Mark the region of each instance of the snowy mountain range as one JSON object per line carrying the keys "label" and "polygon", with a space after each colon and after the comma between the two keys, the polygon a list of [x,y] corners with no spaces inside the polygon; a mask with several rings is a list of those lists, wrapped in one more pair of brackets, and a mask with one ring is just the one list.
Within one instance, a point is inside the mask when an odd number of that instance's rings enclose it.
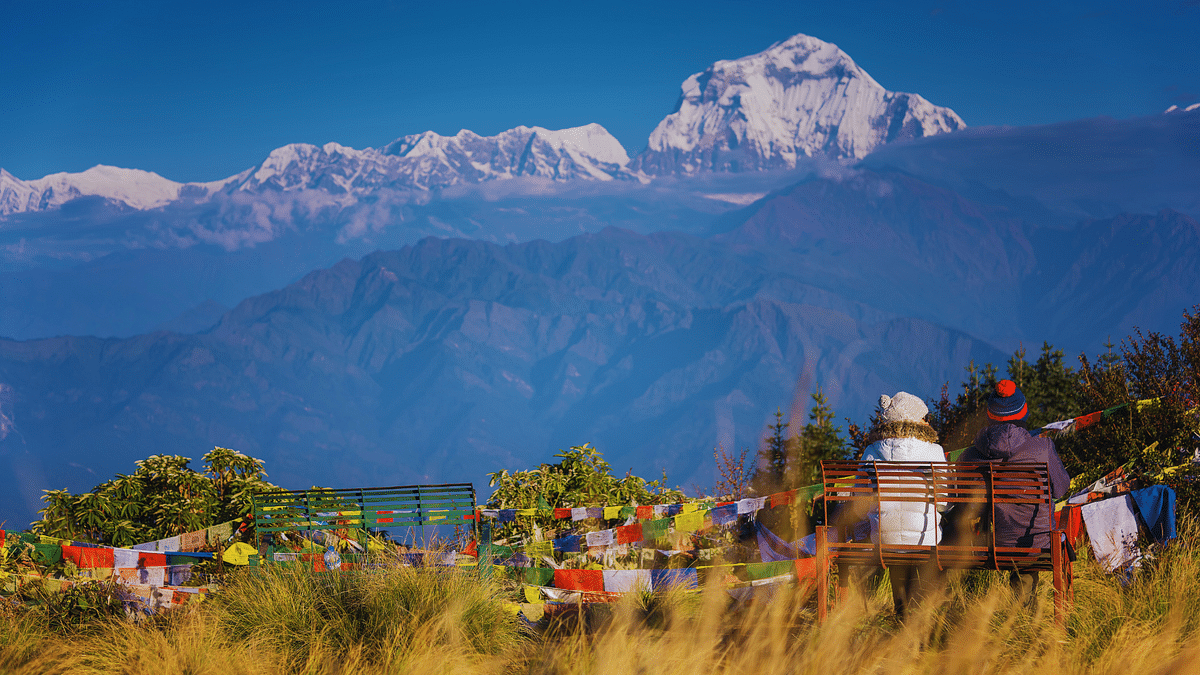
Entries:
{"label": "snowy mountain range", "polygon": [[423,192],[528,176],[556,181],[649,181],[656,176],[794,168],[801,157],[858,160],[880,145],[898,140],[951,132],[967,126],[952,110],[933,105],[918,95],[887,91],[834,45],[800,34],[754,55],[730,61],[719,61],[684,81],[677,109],[657,125],[644,152],[631,160],[622,144],[598,123],[558,130],[520,126],[493,136],[481,136],[466,129],[447,137],[430,131],[405,136],[378,148],[355,149],[333,143],[323,145],[291,144],[272,151],[262,164],[217,182],[180,184],[146,171],[99,166],[77,174],[60,173],[25,182],[0,169],[0,217],[55,208],[77,197],[96,196],[140,210],[159,208],[177,200],[201,201],[218,194],[319,190],[338,199],[362,197],[380,189]]}

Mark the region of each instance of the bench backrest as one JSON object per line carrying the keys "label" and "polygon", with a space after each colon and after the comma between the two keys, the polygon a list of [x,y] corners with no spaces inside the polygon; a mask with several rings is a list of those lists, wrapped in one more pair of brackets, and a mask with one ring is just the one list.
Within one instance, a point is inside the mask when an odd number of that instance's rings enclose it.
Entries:
{"label": "bench backrest", "polygon": [[[826,524],[831,524],[832,505],[844,504],[859,518],[882,502],[913,502],[934,505],[977,504],[981,515],[988,515],[988,522],[994,522],[996,504],[1036,504],[1052,510],[1048,465],[1043,463],[991,462],[960,462],[932,463],[928,462],[822,461]],[[995,530],[990,533],[990,559],[994,562],[996,554]],[[1017,555],[1018,549],[1004,548],[1007,555]]]}
{"label": "bench backrest", "polygon": [[361,542],[370,528],[421,527],[427,524],[436,525],[473,523],[476,506],[474,486],[470,483],[419,485],[366,488],[256,491],[251,497],[259,550],[264,551],[262,537],[280,532],[351,530]]}

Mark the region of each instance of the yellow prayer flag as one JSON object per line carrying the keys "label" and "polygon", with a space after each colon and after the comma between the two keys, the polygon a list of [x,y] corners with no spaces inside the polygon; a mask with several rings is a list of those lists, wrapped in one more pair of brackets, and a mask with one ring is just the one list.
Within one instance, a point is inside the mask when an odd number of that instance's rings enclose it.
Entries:
{"label": "yellow prayer flag", "polygon": [[541,602],[541,590],[534,586],[525,585],[523,588],[525,598],[528,603],[533,604]]}
{"label": "yellow prayer flag", "polygon": [[516,516],[531,516],[536,515],[536,508],[527,508],[525,509],[516,509]]}
{"label": "yellow prayer flag", "polygon": [[544,604],[540,602],[535,603],[521,604],[521,613],[529,622],[539,622],[544,615]]}
{"label": "yellow prayer flag", "polygon": [[603,518],[606,520],[611,520],[619,518],[621,507],[619,506],[605,506],[603,513]]}
{"label": "yellow prayer flag", "polygon": [[696,502],[687,502],[687,503],[682,504],[681,514],[688,514],[699,510],[700,504]]}
{"label": "yellow prayer flag", "polygon": [[237,542],[225,550],[222,556],[223,562],[234,565],[247,565],[249,562],[249,555],[255,555],[259,552],[253,545],[242,542]]}
{"label": "yellow prayer flag", "polygon": [[674,517],[675,528],[677,532],[689,532],[697,530],[703,526],[705,514],[704,512],[693,512],[678,515]]}

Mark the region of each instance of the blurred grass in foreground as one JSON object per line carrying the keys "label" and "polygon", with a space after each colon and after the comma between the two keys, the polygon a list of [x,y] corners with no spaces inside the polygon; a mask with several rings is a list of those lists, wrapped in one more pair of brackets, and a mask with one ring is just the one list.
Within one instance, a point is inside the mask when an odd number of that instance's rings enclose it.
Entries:
{"label": "blurred grass in foreground", "polygon": [[762,675],[789,673],[835,674],[1080,673],[1149,675],[1200,672],[1200,533],[1195,520],[1180,518],[1180,539],[1148,560],[1128,585],[1101,572],[1084,550],[1076,564],[1075,599],[1064,631],[1054,625],[1048,575],[1042,575],[1040,603],[1033,612],[1015,603],[1001,574],[976,572],[954,575],[942,597],[928,603],[903,626],[893,619],[887,586],[870,584],[841,603],[822,626],[815,623],[813,611],[793,589],[781,589],[772,600],[734,609],[721,589],[656,598],[631,593],[584,632],[564,621],[541,636],[522,630],[502,602],[508,591],[465,574],[400,568],[376,573],[315,574],[293,568],[243,572],[215,599],[139,625],[116,621],[89,632],[54,632],[35,610],[0,609],[0,673],[208,673],[225,675],[271,673],[516,673],[632,675],[636,673]]}

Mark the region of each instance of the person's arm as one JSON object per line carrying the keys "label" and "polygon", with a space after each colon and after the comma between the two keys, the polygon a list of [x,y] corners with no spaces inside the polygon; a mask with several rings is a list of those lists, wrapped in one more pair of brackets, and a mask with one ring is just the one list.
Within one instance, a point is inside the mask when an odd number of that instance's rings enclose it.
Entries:
{"label": "person's arm", "polygon": [[1056,500],[1066,495],[1069,490],[1070,481],[1070,477],[1056,451],[1053,441],[1048,441],[1049,445],[1048,462],[1051,492],[1052,498]]}

